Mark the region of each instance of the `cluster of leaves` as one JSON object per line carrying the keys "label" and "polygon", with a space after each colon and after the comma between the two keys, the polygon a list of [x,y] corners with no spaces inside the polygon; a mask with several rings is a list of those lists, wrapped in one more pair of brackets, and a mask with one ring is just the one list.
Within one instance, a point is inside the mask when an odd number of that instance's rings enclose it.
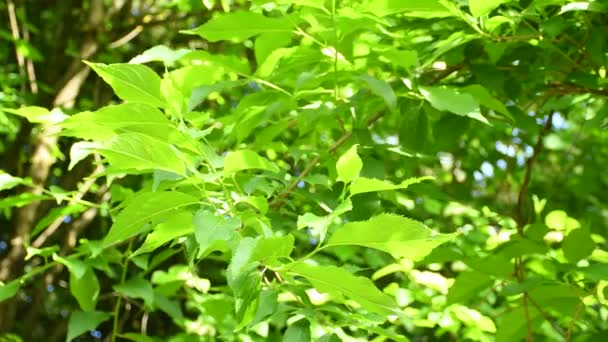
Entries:
{"label": "cluster of leaves", "polygon": [[[69,273],[68,287],[77,307],[70,314],[66,339],[70,340],[98,328],[112,337],[137,341],[205,339],[311,341],[407,339],[411,337],[508,341],[540,339],[589,340],[607,329],[606,289],[608,276],[605,230],[606,212],[601,191],[608,181],[599,170],[607,164],[603,153],[606,84],[605,21],[608,8],[599,2],[536,1],[391,1],[254,0],[248,8],[218,14],[202,25],[182,32],[222,48],[206,50],[154,46],[125,63],[87,63],[111,88],[121,102],[71,115],[34,106],[3,110],[34,123],[51,124],[70,145],[70,169],[94,155],[98,166],[91,179],[101,181],[110,195],[94,203],[56,187],[0,199],[0,208],[20,207],[33,201],[54,200],[61,204],[34,228],[31,238],[47,234],[54,219],[96,208],[105,219],[67,254],[58,246],[28,246],[26,259],[40,259],[42,263],[0,287],[0,300],[10,299],[48,270],[62,264]],[[32,185],[30,179],[1,173],[0,190]]]}

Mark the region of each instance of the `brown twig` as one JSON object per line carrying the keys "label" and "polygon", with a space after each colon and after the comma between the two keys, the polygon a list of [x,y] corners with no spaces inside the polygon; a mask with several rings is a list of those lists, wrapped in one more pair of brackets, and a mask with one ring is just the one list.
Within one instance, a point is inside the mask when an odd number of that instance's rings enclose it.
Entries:
{"label": "brown twig", "polygon": [[[527,222],[527,218],[524,213],[524,204],[528,188],[531,180],[533,168],[539,155],[542,150],[544,137],[551,129],[554,112],[551,112],[548,116],[544,125],[540,131],[536,142],[533,148],[533,153],[526,163],[526,167],[524,177],[518,196],[516,217],[517,227],[517,231],[520,236],[524,237],[524,228]],[[522,301],[527,327],[527,341],[533,341],[533,334],[528,302],[529,302],[529,295],[526,291],[522,297]],[[514,272],[519,282],[523,282],[525,277],[525,270],[522,257],[517,257],[515,260],[515,268]]]}
{"label": "brown twig", "polygon": [[[572,334],[574,327],[575,323],[578,319],[584,307],[584,302],[580,301],[577,307],[573,318],[569,325],[565,335],[565,338],[566,342],[570,342],[572,339]],[[597,284],[592,291],[593,292],[595,292],[597,288]]]}
{"label": "brown twig", "polygon": [[[10,30],[11,30],[11,34],[15,44],[16,45],[20,39],[20,33],[18,24],[17,19],[15,7],[13,0],[7,0],[6,4],[8,13]],[[20,49],[15,48],[15,52],[19,69],[19,73],[22,78],[25,78],[25,59],[23,55],[19,50]],[[25,91],[25,86],[22,82],[22,91]]]}
{"label": "brown twig", "polygon": [[[322,156],[317,155],[307,164],[305,168],[289,185],[286,190],[281,193],[271,202],[270,206],[276,209],[280,209],[285,203],[284,201],[295,189],[300,181],[310,173],[320,160]],[[352,132],[347,131],[328,149],[327,153],[332,154],[338,149],[352,136]],[[384,115],[384,112],[379,112],[367,120],[367,127],[370,127]]]}
{"label": "brown twig", "polygon": [[533,299],[531,296],[527,296],[530,303],[539,311],[543,317],[552,327],[556,332],[565,338],[566,338],[566,334],[562,331],[561,327],[552,320],[550,315],[537,303]]}
{"label": "brown twig", "polygon": [[[97,178],[97,174],[103,172],[104,168],[102,164],[98,162],[98,166],[78,190],[77,194],[73,198],[71,202],[75,202],[80,200],[89,192],[90,188],[94,185]],[[48,226],[46,230],[41,233],[34,241],[32,244],[33,247],[38,248],[42,246],[46,241],[49,237],[53,235],[61,225],[63,221],[63,217],[58,217]]]}
{"label": "brown twig", "polygon": [[546,120],[546,121],[540,132],[534,147],[533,150],[532,156],[527,160],[525,173],[523,182],[518,195],[518,207],[516,220],[519,234],[523,237],[523,230],[527,220],[524,216],[524,204],[525,198],[531,179],[533,168],[539,155],[542,150],[544,137],[551,129],[554,112],[551,112]]}

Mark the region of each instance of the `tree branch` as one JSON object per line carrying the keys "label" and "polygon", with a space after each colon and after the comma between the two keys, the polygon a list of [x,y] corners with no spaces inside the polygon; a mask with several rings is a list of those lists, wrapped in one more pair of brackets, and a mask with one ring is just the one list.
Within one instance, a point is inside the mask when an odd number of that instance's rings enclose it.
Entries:
{"label": "tree branch", "polygon": [[[315,156],[306,166],[304,170],[290,183],[286,190],[279,194],[270,204],[270,206],[276,209],[280,209],[285,204],[284,200],[294,191],[300,181],[309,174],[316,165],[317,165],[321,158],[321,156]],[[352,136],[352,132],[347,131],[328,149],[327,154],[333,154],[338,149]],[[366,125],[369,128],[375,124],[384,114],[383,112],[378,112],[373,116],[369,118]]]}

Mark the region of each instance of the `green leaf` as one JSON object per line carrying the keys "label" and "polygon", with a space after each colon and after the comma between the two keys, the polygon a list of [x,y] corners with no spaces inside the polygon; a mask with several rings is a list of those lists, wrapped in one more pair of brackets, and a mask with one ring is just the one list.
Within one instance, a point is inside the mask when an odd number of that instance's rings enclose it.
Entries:
{"label": "green leaf", "polygon": [[117,169],[124,170],[128,170],[151,171],[156,169],[163,170],[175,173],[179,175],[185,175],[185,169],[184,162],[180,157],[180,152],[174,147],[163,141],[138,133],[124,133],[104,142],[89,144],[88,149],[97,152],[107,158],[110,164]]}
{"label": "green leaf", "polygon": [[154,293],[153,288],[149,281],[142,278],[132,278],[125,282],[126,283],[118,284],[113,286],[114,290],[121,295],[132,298],[138,298],[143,299],[146,304],[151,306],[154,302]]}
{"label": "green leaf", "polygon": [[287,47],[291,41],[292,37],[291,32],[274,32],[272,33],[265,33],[258,36],[255,41],[255,56],[257,64],[261,65],[270,54],[277,49]]}
{"label": "green leaf", "polygon": [[215,250],[220,250],[227,246],[238,237],[237,229],[241,227],[242,224],[239,218],[233,217],[227,219],[213,214],[212,212],[204,210],[198,210],[194,217],[194,229],[196,241],[199,245],[199,257],[204,256]]}
{"label": "green leaf", "polygon": [[562,249],[566,258],[572,263],[575,264],[579,261],[591,255],[595,249],[596,245],[592,239],[588,230],[589,229],[579,228],[571,231],[565,238],[562,244]]}
{"label": "green leaf", "polygon": [[528,313],[527,315],[523,307],[519,307],[512,310],[501,316],[497,325],[496,342],[510,342],[523,340],[527,336],[528,323],[526,317],[530,317],[530,326],[532,327],[532,331],[536,331],[543,322],[543,318],[535,308],[531,304],[528,308]]}
{"label": "green leaf", "polygon": [[90,140],[107,140],[124,133],[140,133],[190,150],[194,152],[198,152],[196,147],[161,111],[154,107],[146,104],[134,103],[124,103],[117,105],[112,105],[104,107],[94,112],[84,112],[71,116],[61,124],[63,130],[61,135],[77,137]]}
{"label": "green leaf", "polygon": [[353,300],[358,303],[367,310],[378,313],[382,315],[394,315],[399,313],[398,307],[392,298],[378,290],[372,282],[368,278],[355,276],[342,268],[334,266],[313,266],[300,261],[288,267],[290,273],[302,276],[309,280],[318,291],[328,293],[339,298],[344,296]]}
{"label": "green leaf", "polygon": [[39,123],[52,124],[60,122],[64,120],[67,116],[60,111],[59,109],[55,109],[51,111],[45,108],[36,106],[27,106],[16,109],[4,108],[0,108],[0,111],[23,117],[32,123]]}
{"label": "green leaf", "polygon": [[14,196],[4,198],[0,200],[0,209],[8,208],[13,207],[22,207],[36,201],[44,200],[53,198],[46,195],[40,195],[31,193],[27,192],[29,193],[24,193]]}
{"label": "green leaf", "polygon": [[474,17],[480,17],[484,15],[489,13],[504,3],[510,2],[512,0],[468,0],[469,8]]}
{"label": "green leaf", "polygon": [[73,311],[70,316],[68,324],[66,341],[71,341],[77,337],[87,332],[96,328],[97,326],[111,317],[111,314],[109,313],[97,311],[90,311],[86,312],[80,311]]}
{"label": "green leaf", "polygon": [[404,189],[413,184],[419,183],[428,180],[433,180],[434,178],[430,176],[426,176],[424,177],[412,178],[405,180],[399,184],[393,184],[387,181],[377,179],[373,179],[362,177],[358,178],[354,180],[350,187],[350,195],[353,196],[357,194],[370,192],[387,191],[391,190]]}
{"label": "green leaf", "polygon": [[290,235],[283,237],[259,237],[255,239],[249,237],[243,238],[234,253],[230,264],[227,270],[227,277],[228,285],[233,289],[235,298],[235,307],[238,324],[236,329],[238,330],[252,322],[258,309],[260,297],[261,281],[261,275],[257,269],[260,261],[267,264],[272,264],[277,258],[289,256],[293,248],[294,238]]}
{"label": "green leaf", "polygon": [[493,281],[490,276],[480,272],[474,271],[468,271],[460,274],[449,289],[447,299],[448,304],[457,303],[465,304],[472,299],[478,297],[484,290],[492,285]]}
{"label": "green leaf", "polygon": [[359,245],[384,251],[391,254],[396,258],[408,258],[414,260],[419,260],[431,252],[434,248],[447,241],[453,238],[455,234],[439,234],[429,228],[420,222],[393,214],[382,214],[372,218],[368,221],[356,222],[350,222],[337,229],[327,243],[327,247],[343,245]]}
{"label": "green leaf", "polygon": [[89,66],[107,83],[110,85],[118,97],[126,101],[131,102],[148,104],[155,107],[159,107],[163,108],[167,105],[163,99],[160,87],[161,79],[153,70],[146,66],[138,64],[113,64],[109,65],[98,63],[84,62]]}
{"label": "green leaf", "polygon": [[382,80],[374,78],[368,75],[363,75],[359,78],[366,82],[367,85],[373,93],[383,98],[388,108],[392,111],[396,109],[397,102],[397,98],[393,90],[388,83]]}
{"label": "green leaf", "polygon": [[480,104],[493,110],[511,120],[514,120],[510,113],[504,104],[499,100],[492,95],[490,93],[487,89],[480,85],[474,84],[475,85],[470,85],[460,89],[462,91],[468,93],[474,97]]}
{"label": "green leaf", "polygon": [[377,51],[379,55],[387,59],[391,64],[400,66],[407,70],[408,70],[417,65],[418,65],[418,54],[416,50],[399,50],[395,48],[390,48],[385,50],[379,50]]}
{"label": "green leaf", "polygon": [[496,333],[496,327],[493,321],[489,317],[485,316],[478,311],[469,308],[465,306],[459,305],[452,305],[451,308],[456,317],[466,325],[473,328],[477,328],[483,331],[491,333]]}
{"label": "green leaf", "polygon": [[413,108],[412,103],[406,102],[401,105],[401,112],[402,116],[399,125],[399,142],[406,150],[423,152],[429,149],[427,148],[430,144],[430,139],[429,135],[430,127],[428,117],[427,110],[420,110],[419,106]]}
{"label": "green leaf", "polygon": [[180,49],[174,50],[164,45],[157,45],[146,50],[140,54],[136,56],[129,61],[130,64],[141,64],[150,62],[155,61],[159,61],[169,66],[174,65],[176,61],[192,51],[188,49]]}
{"label": "green leaf", "polygon": [[193,34],[198,35],[211,42],[215,42],[225,40],[230,40],[239,42],[263,33],[291,32],[295,24],[286,18],[273,18],[265,16],[261,14],[248,11],[239,11],[218,16],[210,20],[206,23],[194,29],[180,32],[187,34]]}
{"label": "green leaf", "polygon": [[39,220],[34,228],[31,233],[32,238],[36,236],[46,228],[54,221],[57,219],[81,213],[87,208],[83,205],[79,204],[69,204],[64,207],[57,207],[50,210],[44,217]]}
{"label": "green leaf", "polygon": [[559,313],[559,317],[574,317],[579,306],[582,305],[581,298],[582,298],[588,295],[580,287],[558,283],[548,283],[537,286],[528,292],[530,297],[541,307],[547,310],[555,311]]}
{"label": "green leaf", "polygon": [[386,16],[394,14],[400,14],[411,17],[428,18],[440,18],[454,16],[444,5],[442,5],[440,0],[426,0],[422,1],[412,0],[369,0],[362,9],[379,16]]}
{"label": "green leaf", "polygon": [[225,157],[224,164],[224,174],[229,175],[232,173],[251,169],[266,170],[275,173],[279,172],[279,167],[275,164],[260,156],[253,151],[249,150],[232,151]]}
{"label": "green leaf", "polygon": [[320,217],[311,213],[306,213],[298,217],[297,225],[298,229],[301,229],[309,227],[313,236],[317,236],[319,239],[319,243],[323,242],[325,238],[325,235],[329,226],[333,221],[336,218],[340,215],[349,211],[353,208],[351,199],[346,199],[341,203],[329,214],[325,216]]}
{"label": "green leaf", "polygon": [[203,293],[207,293],[210,288],[210,284],[209,280],[200,278],[192,272],[190,267],[185,265],[176,265],[169,268],[168,272],[161,271],[157,271],[153,273],[151,281],[152,283],[162,285],[174,283],[184,284],[185,283],[187,287],[194,288]]}
{"label": "green leaf", "polygon": [[336,168],[338,175],[338,179],[345,183],[349,183],[358,177],[363,166],[362,160],[357,153],[357,145],[355,144],[350,147],[348,151],[343,154],[338,160],[336,164]]}
{"label": "green leaf", "polygon": [[56,254],[53,254],[53,260],[54,260],[64,265],[69,270],[70,274],[79,279],[83,277],[89,268],[89,267],[84,261],[80,260],[75,257],[71,257],[65,258],[60,256]]}
{"label": "green leaf", "polygon": [[572,11],[584,11],[597,12],[601,13],[608,12],[608,7],[601,3],[586,1],[580,1],[578,2],[571,2],[561,7],[559,14],[561,14]]}
{"label": "green leaf", "polygon": [[1,170],[0,171],[0,191],[9,189],[13,188],[18,185],[30,183],[23,179],[24,178],[15,177]]}
{"label": "green leaf", "polygon": [[142,254],[152,252],[164,244],[177,238],[194,232],[193,215],[190,211],[180,211],[175,213],[165,221],[157,225],[152,232],[147,235],[144,243],[130,256],[133,257]]}
{"label": "green leaf", "polygon": [[19,290],[21,286],[21,281],[19,280],[14,280],[10,282],[5,284],[1,284],[0,287],[0,302],[4,301],[11,298],[16,295]]}
{"label": "green leaf", "polygon": [[200,203],[196,197],[184,193],[173,191],[165,191],[163,192],[144,192],[137,194],[129,200],[127,205],[116,217],[113,224],[103,242],[104,246],[108,246],[116,243],[121,242],[142,232],[146,224],[153,223],[175,213],[176,210],[195,204]]}
{"label": "green leaf", "polygon": [[458,115],[470,117],[485,123],[488,123],[487,119],[481,115],[479,104],[473,96],[467,93],[463,93],[456,88],[441,86],[443,87],[419,87],[420,92],[431,105],[435,108],[442,111],[448,111]]}
{"label": "green leaf", "polygon": [[307,342],[311,341],[311,335],[310,322],[306,319],[301,319],[287,327],[283,337],[283,342]]}
{"label": "green leaf", "polygon": [[100,290],[100,286],[97,278],[92,268],[87,267],[83,275],[79,279],[74,273],[70,272],[70,279],[69,283],[70,287],[70,291],[79,304],[81,309],[84,311],[94,311]]}

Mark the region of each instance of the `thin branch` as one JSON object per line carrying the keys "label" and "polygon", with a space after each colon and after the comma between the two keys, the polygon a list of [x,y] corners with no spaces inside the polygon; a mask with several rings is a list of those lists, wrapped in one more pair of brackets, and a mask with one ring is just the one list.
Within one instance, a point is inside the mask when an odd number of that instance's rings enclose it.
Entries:
{"label": "thin branch", "polygon": [[[527,222],[527,218],[524,213],[524,204],[531,178],[533,169],[537,159],[542,150],[544,137],[551,130],[554,112],[551,112],[548,116],[544,125],[540,131],[536,142],[533,148],[533,153],[526,163],[526,167],[524,177],[518,196],[516,217],[517,227],[517,231],[520,236],[524,236],[524,228]],[[529,309],[529,295],[526,291],[522,298],[522,302],[524,311],[527,329],[527,341],[533,341],[533,334]],[[525,270],[522,256],[515,259],[515,275],[520,283],[524,281],[525,275]]]}
{"label": "thin branch", "polygon": [[537,303],[533,299],[533,298],[529,296],[528,299],[531,304],[540,312],[543,317],[552,327],[556,332],[565,338],[566,338],[566,335],[559,325],[553,320],[552,320],[550,315]]}
{"label": "thin branch", "polygon": [[120,38],[111,43],[110,42],[109,48],[113,49],[117,48],[127,43],[133,39],[143,31],[143,25],[138,25],[135,27],[129,32]]}
{"label": "thin branch", "polygon": [[[317,165],[321,158],[321,156],[315,156],[306,166],[304,170],[290,183],[286,190],[281,193],[271,202],[270,206],[276,209],[280,209],[285,203],[284,201],[295,189],[300,181],[309,174],[316,165]],[[328,149],[327,153],[332,154],[338,149],[352,136],[352,132],[346,132]],[[383,112],[379,112],[367,120],[367,127],[369,128],[375,124],[384,114]]]}
{"label": "thin branch", "polygon": [[[97,179],[96,175],[104,171],[104,166],[99,162],[97,167],[79,189],[77,193],[70,202],[71,204],[80,200],[88,193],[91,188],[95,183]],[[46,230],[41,233],[31,245],[36,248],[40,248],[44,244],[48,238],[54,234],[61,225],[63,221],[63,217],[58,217],[48,226]]]}
{"label": "thin branch", "polygon": [[548,117],[543,127],[540,132],[534,147],[533,150],[532,156],[527,160],[525,173],[523,182],[518,195],[517,210],[516,220],[519,234],[523,236],[523,231],[527,220],[524,216],[524,204],[526,195],[531,179],[533,168],[539,155],[542,150],[544,137],[551,129],[554,112],[551,112]]}
{"label": "thin branch", "polygon": [[[570,342],[572,339],[572,334],[574,327],[575,323],[578,319],[584,307],[584,302],[582,301],[581,300],[577,306],[574,316],[568,327],[567,331],[565,335],[565,341]],[[594,287],[593,293],[597,288],[597,284],[595,288]]]}
{"label": "thin branch", "polygon": [[[9,21],[10,28],[12,37],[16,45],[20,39],[20,33],[16,15],[15,5],[13,0],[7,0],[6,4],[8,13]],[[19,69],[20,76],[25,77],[25,60],[24,56],[20,53],[19,49],[15,48],[15,52]],[[21,89],[24,90],[24,88]]]}
{"label": "thin branch", "polygon": [[533,340],[533,332],[531,323],[531,319],[529,311],[529,306],[528,304],[529,296],[527,292],[525,292],[522,298],[524,311],[525,318],[526,322],[527,332],[526,341],[528,342],[532,342]]}

